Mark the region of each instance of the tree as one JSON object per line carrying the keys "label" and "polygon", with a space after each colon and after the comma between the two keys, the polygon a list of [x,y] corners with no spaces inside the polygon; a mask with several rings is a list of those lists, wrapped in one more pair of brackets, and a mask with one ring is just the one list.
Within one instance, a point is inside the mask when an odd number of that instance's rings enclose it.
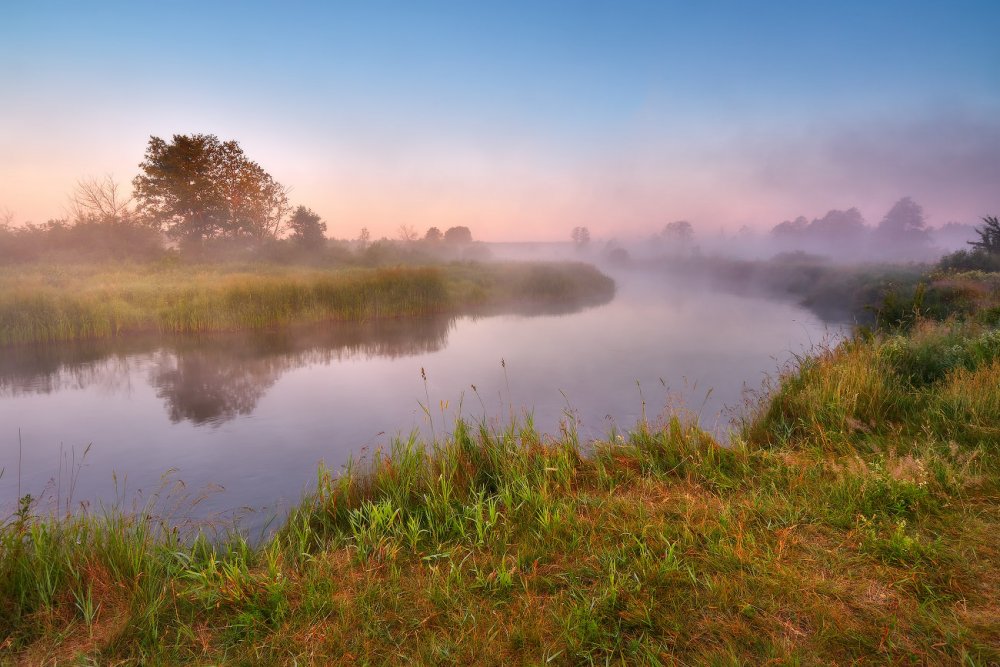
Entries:
{"label": "tree", "polygon": [[436,227],[430,227],[427,231],[424,237],[425,241],[435,242],[440,241],[443,236],[441,231]]}
{"label": "tree", "polygon": [[980,238],[978,241],[968,241],[967,243],[980,251],[990,254],[996,254],[1000,255],[1000,219],[996,216],[987,216],[982,218],[984,225],[982,229],[978,228],[974,229]]}
{"label": "tree", "polygon": [[367,227],[363,227],[360,231],[358,239],[358,243],[361,249],[367,248],[370,242],[370,233]]}
{"label": "tree", "polygon": [[419,236],[417,230],[411,225],[401,224],[397,231],[398,238],[405,243],[410,243],[416,240]]}
{"label": "tree", "polygon": [[100,178],[89,178],[79,180],[73,193],[70,197],[70,208],[73,219],[78,223],[85,222],[111,224],[128,224],[135,221],[133,198],[125,195],[120,190],[120,186],[110,174]]}
{"label": "tree", "polygon": [[9,208],[0,209],[0,232],[6,232],[11,230],[15,219],[14,213]]}
{"label": "tree", "polygon": [[327,228],[326,223],[322,221],[321,217],[310,209],[300,205],[294,210],[289,219],[288,226],[292,242],[304,248],[319,249],[325,246],[326,242],[325,232]]}
{"label": "tree", "polygon": [[793,221],[786,220],[778,224],[772,229],[770,233],[777,238],[794,238],[799,237],[805,233],[810,225],[808,219],[803,216],[799,216]]}
{"label": "tree", "polygon": [[672,244],[685,247],[693,241],[694,235],[692,225],[686,221],[677,221],[666,224],[662,233],[663,238]]}
{"label": "tree", "polygon": [[856,241],[864,236],[868,229],[861,213],[855,206],[845,211],[841,210],[831,210],[822,218],[811,221],[809,232],[824,243],[844,243]]}
{"label": "tree", "polygon": [[138,205],[138,212],[153,226],[166,231],[175,238],[187,241],[198,241],[211,238],[277,238],[289,207],[286,189],[278,183],[258,164],[248,159],[236,141],[221,142],[215,135],[196,134],[192,135],[174,135],[170,144],[155,136],[150,138],[144,161],[139,165],[142,172],[133,181],[134,194]]}
{"label": "tree", "polygon": [[586,227],[579,226],[574,228],[571,233],[571,237],[574,244],[581,249],[591,242],[590,230]]}
{"label": "tree", "polygon": [[456,226],[448,229],[444,234],[444,240],[451,243],[468,243],[472,241],[472,235],[470,229],[465,226]]}
{"label": "tree", "polygon": [[924,252],[929,241],[929,233],[927,229],[922,207],[909,197],[903,197],[893,206],[879,224],[876,230],[876,235],[884,244],[884,250],[896,256]]}

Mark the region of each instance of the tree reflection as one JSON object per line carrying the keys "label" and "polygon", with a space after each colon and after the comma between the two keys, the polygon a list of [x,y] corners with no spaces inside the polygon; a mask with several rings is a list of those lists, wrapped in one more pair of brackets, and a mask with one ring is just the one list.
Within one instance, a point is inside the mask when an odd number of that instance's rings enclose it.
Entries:
{"label": "tree reflection", "polygon": [[157,396],[164,400],[169,417],[174,422],[189,421],[195,424],[221,424],[240,415],[251,414],[268,389],[287,371],[307,365],[326,364],[347,358],[398,357],[416,355],[444,348],[453,319],[444,317],[336,324],[289,331],[259,333],[243,336],[217,336],[183,341],[173,348],[159,352],[150,372],[150,382],[156,389]]}
{"label": "tree reflection", "polygon": [[224,422],[237,416],[252,413],[258,401],[280,376],[283,370],[294,364],[281,359],[262,359],[223,357],[213,350],[188,350],[183,352],[164,352],[160,354],[150,374],[150,382],[155,389],[157,397],[164,400],[170,420],[175,423],[186,420],[196,424]]}
{"label": "tree reflection", "polygon": [[440,350],[444,347],[455,318],[441,316],[364,322],[341,322],[276,331],[169,338],[134,338],[18,347],[16,353],[0,355],[0,395],[49,394],[67,390],[96,389],[110,393],[131,392],[135,381],[145,376],[164,403],[171,422],[189,421],[195,424],[221,424],[240,415],[249,415],[270,387],[287,371],[308,365],[333,363],[344,359],[385,357],[392,359]]}
{"label": "tree reflection", "polygon": [[[55,393],[67,390],[96,390],[111,393],[131,393],[135,384],[147,380],[165,405],[170,421],[218,425],[239,416],[251,414],[266,393],[287,371],[310,365],[335,363],[346,359],[399,358],[443,350],[456,317],[442,316],[331,323],[263,332],[177,337],[138,337],[16,347],[0,355],[0,396]],[[509,304],[502,308],[484,309],[470,314],[474,319],[508,312],[525,316],[579,312],[584,306],[577,304]]]}

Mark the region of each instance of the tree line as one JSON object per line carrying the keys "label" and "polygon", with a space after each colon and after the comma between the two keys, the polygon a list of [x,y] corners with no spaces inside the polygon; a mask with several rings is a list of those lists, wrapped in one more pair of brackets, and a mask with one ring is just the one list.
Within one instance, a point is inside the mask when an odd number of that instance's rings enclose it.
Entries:
{"label": "tree line", "polygon": [[[37,246],[36,250],[96,246],[112,255],[148,255],[168,243],[183,251],[194,251],[208,246],[235,245],[261,248],[281,241],[302,252],[319,251],[327,246],[327,225],[317,213],[305,206],[291,206],[290,189],[275,180],[262,166],[248,157],[236,140],[223,141],[213,134],[174,135],[170,141],[151,136],[137,175],[133,178],[131,196],[111,177],[81,180],[70,198],[69,216],[39,225],[14,226],[11,212],[0,214],[0,256],[10,256]],[[473,235],[467,226],[458,226],[442,231],[432,226],[423,237],[426,242],[470,243]],[[410,242],[421,239],[412,226],[400,225],[399,240]],[[355,243],[362,251],[372,245],[368,229],[362,229]]]}
{"label": "tree line", "polygon": [[[967,245],[972,247],[949,255],[970,269],[995,265],[1000,259],[1000,224],[995,216],[981,217],[982,226],[951,222],[936,230],[928,226],[923,207],[910,197],[902,197],[890,208],[877,224],[869,224],[856,206],[845,210],[832,209],[821,217],[810,219],[803,216],[777,224],[761,237],[745,226],[736,237],[773,251],[798,251],[853,260],[880,259],[928,259],[943,250]],[[666,224],[663,229],[648,239],[647,246],[651,249],[676,255],[684,255],[697,251],[693,226],[685,220]]]}

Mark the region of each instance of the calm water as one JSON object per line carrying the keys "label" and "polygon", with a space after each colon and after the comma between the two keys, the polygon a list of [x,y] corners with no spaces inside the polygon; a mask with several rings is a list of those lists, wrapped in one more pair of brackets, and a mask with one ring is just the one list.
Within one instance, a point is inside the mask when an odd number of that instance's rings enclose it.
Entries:
{"label": "calm water", "polygon": [[625,279],[612,302],[573,313],[418,319],[317,327],[294,332],[41,346],[0,349],[0,504],[4,513],[14,506],[18,488],[18,428],[21,436],[20,492],[65,501],[71,490],[74,503],[147,499],[165,479],[184,482],[187,495],[220,486],[194,508],[184,503],[177,516],[237,512],[252,526],[297,500],[310,483],[321,460],[336,469],[351,457],[386,443],[391,435],[432,428],[420,404],[429,402],[438,435],[458,413],[496,420],[531,409],[540,431],[558,433],[560,420],[572,415],[585,438],[605,435],[613,424],[631,428],[641,413],[640,387],[650,417],[680,402],[701,414],[702,424],[724,431],[733,407],[740,406],[744,387],[756,388],[790,358],[840,331],[797,306],[764,299],[678,289]]}

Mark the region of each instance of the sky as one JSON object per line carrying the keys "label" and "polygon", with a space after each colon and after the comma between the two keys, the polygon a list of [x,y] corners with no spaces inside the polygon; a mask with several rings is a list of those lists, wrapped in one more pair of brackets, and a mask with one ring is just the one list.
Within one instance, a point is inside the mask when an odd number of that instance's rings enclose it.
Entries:
{"label": "sky", "polygon": [[856,206],[875,224],[896,200],[909,195],[924,206],[931,226],[1000,212],[1000,1],[882,2],[557,1],[405,2],[59,2],[6,0],[0,4],[0,207],[22,223],[66,216],[68,197],[79,179],[109,174],[126,186],[136,174],[150,136],[205,133],[239,141],[247,155],[293,191],[290,198],[324,216],[331,236],[354,239],[362,227],[391,238],[403,224],[420,229],[466,225],[481,240],[566,240],[574,226],[588,226],[595,238],[634,238],[678,219],[690,220],[699,234],[732,233],[744,225],[762,230],[799,215],[820,217],[829,209]]}

